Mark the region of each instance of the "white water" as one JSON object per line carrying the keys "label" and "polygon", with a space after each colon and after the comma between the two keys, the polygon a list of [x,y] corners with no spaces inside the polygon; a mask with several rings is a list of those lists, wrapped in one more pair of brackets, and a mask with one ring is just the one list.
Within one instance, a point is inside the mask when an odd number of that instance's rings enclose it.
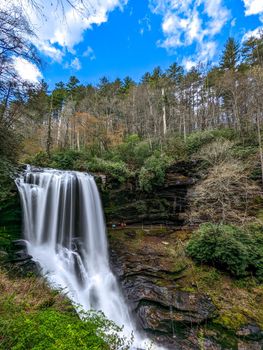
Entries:
{"label": "white water", "polygon": [[20,193],[23,210],[24,222],[24,236],[27,243],[28,253],[40,264],[43,274],[53,288],[62,288],[76,305],[80,305],[85,310],[93,309],[102,311],[110,319],[120,326],[124,326],[124,333],[127,337],[133,332],[135,336],[134,347],[146,348],[148,341],[143,340],[136,331],[128,310],[115,278],[109,266],[108,251],[104,218],[99,195],[93,176],[84,173],[54,170],[50,169],[34,170],[28,167],[27,171],[15,181]]}

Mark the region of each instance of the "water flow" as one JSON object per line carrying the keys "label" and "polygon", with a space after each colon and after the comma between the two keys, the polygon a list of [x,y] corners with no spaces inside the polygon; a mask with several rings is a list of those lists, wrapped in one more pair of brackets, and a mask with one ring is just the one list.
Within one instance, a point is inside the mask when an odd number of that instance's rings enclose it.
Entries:
{"label": "water flow", "polygon": [[[63,289],[76,305],[81,305],[84,310],[94,309],[103,311],[106,316],[117,324],[124,327],[125,334],[129,335],[135,329],[128,310],[118,286],[116,279],[109,266],[108,251],[103,212],[97,187],[93,177],[85,173],[52,170],[48,169],[35,170],[28,167],[27,171],[15,181],[20,193],[23,210],[24,220],[24,236],[27,243],[28,253],[40,264],[43,273],[53,287]],[[143,340],[135,333],[135,346],[141,347]]]}

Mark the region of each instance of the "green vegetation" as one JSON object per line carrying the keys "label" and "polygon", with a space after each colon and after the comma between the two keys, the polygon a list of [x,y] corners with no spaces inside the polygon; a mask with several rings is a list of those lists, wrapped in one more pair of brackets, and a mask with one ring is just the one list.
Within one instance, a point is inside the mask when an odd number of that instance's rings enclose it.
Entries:
{"label": "green vegetation", "polygon": [[[90,313],[84,314],[82,319],[69,313],[62,313],[53,309],[48,309],[28,314],[22,312],[14,318],[5,320],[6,319],[0,319],[0,340],[0,349],[24,350],[35,349],[44,350],[48,349],[61,350],[73,349],[102,350],[118,349],[124,344],[124,340],[117,335],[121,330],[111,322],[106,319],[103,315]],[[130,349],[126,345],[123,349]],[[112,335],[107,333],[112,331]]]}
{"label": "green vegetation", "polygon": [[199,229],[191,238],[188,244],[186,251],[193,259],[199,263],[205,263],[227,271],[233,275],[239,277],[253,274],[261,280],[263,277],[263,230],[262,226],[250,226],[245,229],[235,226],[215,224],[202,224]]}
{"label": "green vegetation", "polygon": [[69,349],[106,350],[129,349],[130,340],[126,339],[120,335],[121,329],[113,323],[105,318],[103,314],[92,312],[81,312],[81,319],[74,311],[68,300],[57,292],[49,290],[43,281],[35,277],[29,277],[10,279],[5,272],[0,271],[0,350],[37,350],[56,349],[65,350]]}
{"label": "green vegetation", "polygon": [[171,164],[173,160],[172,158],[164,154],[155,152],[153,155],[146,159],[140,171],[139,176],[139,181],[140,189],[145,191],[150,192],[154,186],[159,186],[163,185],[165,177],[165,172],[166,170]]}

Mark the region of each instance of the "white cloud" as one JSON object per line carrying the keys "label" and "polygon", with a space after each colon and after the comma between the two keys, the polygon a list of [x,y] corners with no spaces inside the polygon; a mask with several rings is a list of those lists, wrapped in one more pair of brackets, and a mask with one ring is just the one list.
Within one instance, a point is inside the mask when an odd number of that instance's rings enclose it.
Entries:
{"label": "white cloud", "polygon": [[230,11],[223,5],[222,0],[151,0],[151,9],[153,13],[158,14],[162,16],[162,28],[164,39],[158,41],[158,45],[170,51],[174,52],[178,47],[195,45],[196,51],[196,55],[186,62],[184,66],[189,67],[197,60],[211,60],[216,53],[216,45],[213,38],[219,33],[230,18]]}
{"label": "white cloud", "polygon": [[[259,19],[263,24],[263,0],[243,0],[245,8],[245,14],[246,16],[255,15],[259,15]],[[251,37],[251,36],[255,36],[258,37],[260,32],[262,33],[263,29],[263,27],[261,26],[253,30],[249,31],[243,36],[242,41],[244,41]]]}
{"label": "white cloud", "polygon": [[232,28],[236,26],[236,22],[237,20],[235,17],[231,22],[231,26]]}
{"label": "white cloud", "polygon": [[95,60],[96,58],[94,51],[89,45],[85,51],[84,50],[83,56],[86,57],[87,57],[91,60]]}
{"label": "white cloud", "polygon": [[151,30],[152,29],[150,20],[148,16],[146,14],[146,16],[138,20],[138,23],[140,27],[139,30],[139,32],[142,36],[146,31],[150,32]]}
{"label": "white cloud", "polygon": [[198,53],[198,55],[193,55],[189,57],[183,59],[182,64],[187,71],[188,71],[192,68],[197,66],[200,63],[206,63],[211,62],[213,58],[215,55],[217,46],[215,42],[213,41],[207,41],[209,42],[204,42],[200,45]]}
{"label": "white cloud", "polygon": [[250,15],[262,14],[263,12],[263,1],[261,0],[243,0],[245,7],[245,15],[249,16]]}
{"label": "white cloud", "polygon": [[19,5],[23,4],[23,8],[24,12],[31,22],[37,34],[37,39],[34,40],[34,43],[42,53],[50,57],[55,61],[61,62],[67,51],[75,55],[75,46],[79,44],[83,39],[84,32],[89,29],[94,25],[99,25],[107,21],[110,12],[117,8],[121,9],[127,4],[128,0],[82,0],[84,1],[71,0],[71,3],[76,6],[73,8],[69,5],[69,1],[65,0],[61,0],[63,7],[58,5],[56,1],[39,0],[41,7],[41,13],[31,6],[29,0],[1,0],[0,8],[6,8],[13,5]]}
{"label": "white cloud", "polygon": [[183,67],[187,70],[185,71],[188,71],[197,66],[197,62],[192,60],[193,59],[185,58],[182,63]]}
{"label": "white cloud", "polygon": [[68,69],[69,68],[73,69],[78,71],[78,69],[79,71],[82,67],[81,63],[77,57],[75,57],[70,63],[66,63],[64,66],[64,68]]}
{"label": "white cloud", "polygon": [[75,58],[71,61],[71,67],[76,70],[80,70],[81,68],[81,64],[78,58],[77,57]]}
{"label": "white cloud", "polygon": [[249,31],[245,33],[241,41],[243,42],[247,40],[252,37],[254,37],[258,38],[262,35],[263,31],[263,27],[259,27],[254,30]]}
{"label": "white cloud", "polygon": [[22,79],[31,83],[38,83],[41,78],[43,77],[41,72],[39,70],[36,65],[30,62],[23,58],[19,57],[14,57],[13,60],[13,64],[15,69],[19,75]]}

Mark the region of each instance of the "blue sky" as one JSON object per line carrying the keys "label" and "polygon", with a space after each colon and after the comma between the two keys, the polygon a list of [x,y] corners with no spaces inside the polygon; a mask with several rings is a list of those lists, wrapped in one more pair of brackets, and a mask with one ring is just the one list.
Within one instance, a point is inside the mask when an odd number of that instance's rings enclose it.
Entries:
{"label": "blue sky", "polygon": [[[176,62],[189,69],[200,61],[216,63],[228,37],[232,36],[241,41],[245,37],[252,33],[256,34],[263,25],[263,0],[94,0],[84,1],[88,6],[75,12],[64,0],[64,18],[60,6],[55,8],[49,5],[47,0],[43,0],[43,12],[41,16],[24,1],[24,11],[30,18],[39,36],[33,41],[40,51],[43,63],[41,71],[26,62],[17,60],[16,64],[18,71],[28,79],[34,80],[44,78],[52,89],[56,81],[67,81],[70,75],[76,75],[82,83],[97,83],[100,77],[106,76],[110,79],[123,78],[127,75],[138,81],[143,74],[157,66],[166,69],[171,63]],[[9,0],[4,6],[11,4]],[[12,0],[16,3],[21,0]]]}

